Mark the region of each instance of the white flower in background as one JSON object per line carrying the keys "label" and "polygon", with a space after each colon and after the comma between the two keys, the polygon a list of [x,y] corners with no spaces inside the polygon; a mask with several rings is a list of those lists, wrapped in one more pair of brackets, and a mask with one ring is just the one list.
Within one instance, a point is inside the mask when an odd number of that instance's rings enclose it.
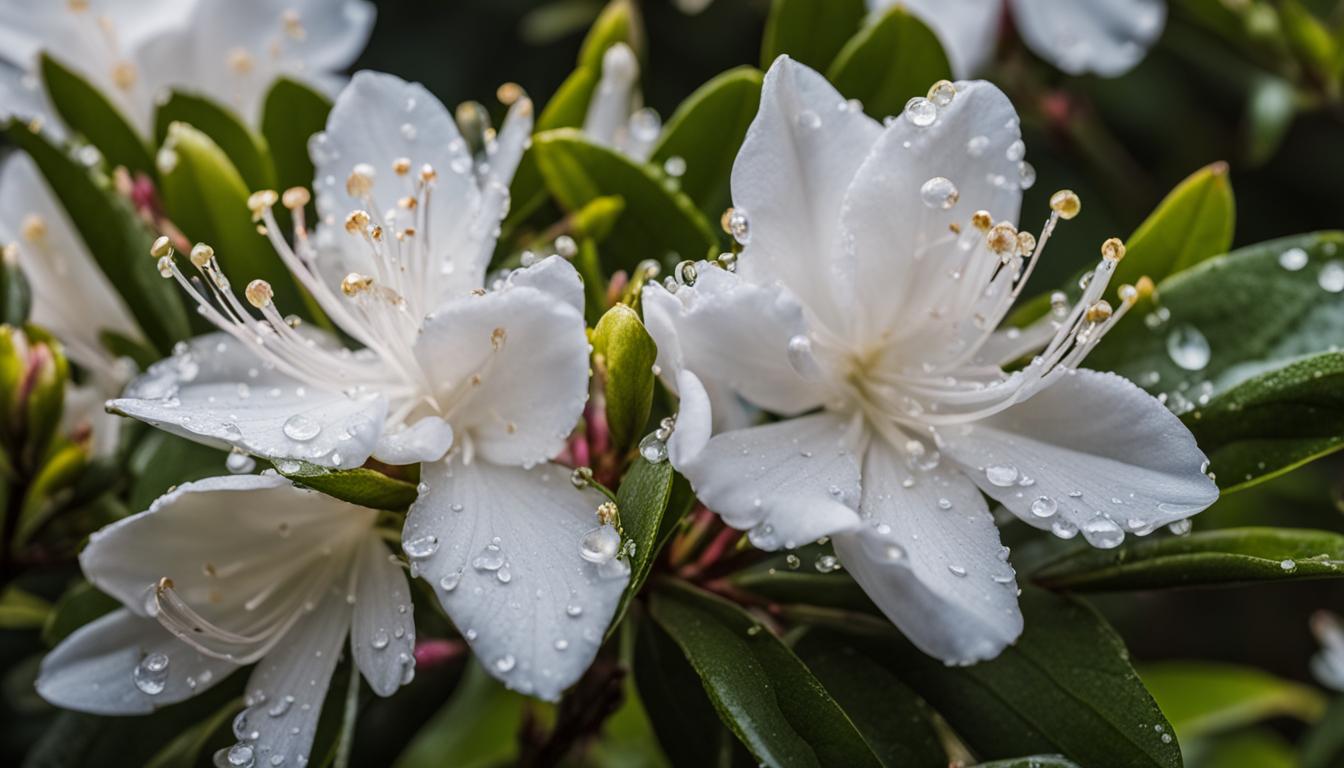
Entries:
{"label": "white flower in background", "polygon": [[662,126],[660,117],[652,108],[640,107],[639,66],[636,54],[624,43],[614,43],[603,54],[601,76],[590,100],[583,128],[584,135],[593,143],[613,149],[639,162],[647,161],[661,134]]}
{"label": "white flower in background", "polygon": [[[764,550],[792,548],[830,535],[840,560],[884,612],[924,651],[953,663],[992,658],[1021,632],[1015,578],[982,491],[1030,525],[1107,548],[1195,514],[1218,496],[1192,435],[1168,409],[1120,376],[1077,369],[1082,359],[1133,302],[1139,290],[1125,285],[1118,312],[1101,298],[1124,246],[1109,240],[1080,301],[1070,308],[1061,295],[1054,312],[1029,329],[995,331],[1021,290],[1057,220],[1078,213],[1077,197],[1059,192],[1039,241],[1015,228],[1023,185],[1032,179],[1013,106],[988,82],[939,83],[885,128],[854,108],[817,73],[783,56],[766,75],[761,106],[733,167],[731,229],[744,246],[734,273],[703,261],[671,291],[654,284],[643,291],[645,320],[659,348],[658,366],[682,399],[668,454],[705,503]],[[719,431],[705,382],[787,418],[765,426]],[[1035,351],[1037,357],[1011,374],[1000,367]]]}
{"label": "white flower in background", "polygon": [[1331,612],[1322,610],[1315,613],[1311,618],[1311,628],[1321,646],[1320,651],[1311,659],[1311,670],[1321,684],[1338,691],[1344,692],[1344,625],[1339,616]]}
{"label": "white flower in background", "polygon": [[336,74],[351,64],[367,42],[374,18],[374,6],[361,0],[57,0],[35,3],[24,0],[0,0],[0,94],[6,96],[2,114],[25,118],[50,116],[37,71],[38,54],[45,51],[95,85],[144,134],[151,130],[155,100],[170,87],[199,93],[236,108],[245,119],[255,122],[265,93],[275,79],[285,75],[334,92],[342,80]]}
{"label": "white flower in background", "polygon": [[434,584],[448,612],[492,672],[518,689],[553,699],[588,667],[627,580],[626,563],[607,555],[586,561],[579,540],[598,525],[599,494],[574,488],[565,471],[548,464],[578,420],[587,395],[588,361],[581,278],[568,262],[552,256],[485,289],[485,273],[508,202],[507,186],[530,134],[532,106],[524,97],[515,102],[503,127],[474,158],[446,109],[422,87],[387,75],[360,72],[337,100],[325,131],[311,142],[317,177],[318,232],[310,236],[301,217],[306,191],[292,189],[282,197],[296,218],[294,250],[280,237],[271,209],[275,193],[254,194],[257,210],[278,253],[335,324],[364,348],[349,351],[319,332],[299,333],[272,306],[270,286],[255,280],[244,293],[262,320],[233,295],[209,247],[197,247],[190,258],[200,275],[193,284],[170,256],[160,260],[160,269],[180,282],[223,333],[195,340],[174,357],[157,364],[108,407],[187,437],[269,458],[283,469],[302,461],[338,468],[360,467],[370,456],[391,464],[423,463],[421,494],[406,523],[404,547],[415,568]]}
{"label": "white flower in background", "polygon": [[[1163,31],[1166,15],[1166,0],[898,0],[933,30],[944,46],[955,74],[962,78],[978,72],[991,60],[1006,12],[1010,11],[1016,29],[1032,50],[1068,74],[1090,73],[1110,77],[1124,74],[1141,60]],[[895,4],[897,0],[868,0],[870,9],[881,10]]]}
{"label": "white flower in background", "polygon": [[354,663],[377,695],[388,696],[413,677],[415,632],[408,585],[402,569],[374,528],[377,512],[296,487],[276,474],[214,478],[186,484],[156,501],[150,509],[95,532],[80,557],[81,568],[91,583],[125,606],[80,628],[49,653],[42,663],[36,690],[48,701],[65,708],[106,715],[141,715],[207,690],[240,666],[256,664],[247,684],[246,706],[233,723],[238,743],[215,756],[217,765],[302,766],[307,762],[327,688],[348,636]]}
{"label": "white flower in background", "polygon": [[0,243],[4,243],[7,258],[16,259],[31,286],[33,305],[31,321],[59,338],[68,357],[80,366],[86,377],[83,385],[72,385],[67,391],[65,414],[67,432],[86,427],[92,428],[95,454],[108,454],[116,445],[120,419],[105,413],[103,402],[121,391],[135,370],[128,360],[114,358],[99,337],[108,331],[141,343],[145,338],[122,300],[93,258],[77,231],[29,156],[15,152],[0,166]]}

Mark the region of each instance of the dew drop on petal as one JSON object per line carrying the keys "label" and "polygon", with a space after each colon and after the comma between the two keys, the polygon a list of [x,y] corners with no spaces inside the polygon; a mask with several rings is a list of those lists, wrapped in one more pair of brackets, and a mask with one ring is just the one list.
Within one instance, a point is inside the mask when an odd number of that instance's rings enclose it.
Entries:
{"label": "dew drop on petal", "polygon": [[382,650],[388,647],[390,643],[390,639],[389,635],[385,629],[380,628],[375,631],[370,643],[375,650]]}
{"label": "dew drop on petal", "polygon": [[905,106],[903,114],[912,124],[918,127],[927,127],[933,124],[937,118],[937,107],[932,101],[923,97],[916,97],[909,100]]}
{"label": "dew drop on petal", "polygon": [[580,555],[587,562],[598,564],[604,563],[614,558],[619,551],[620,543],[620,535],[614,526],[607,524],[591,529],[582,535],[580,542]]}
{"label": "dew drop on petal", "polygon": [[252,768],[255,764],[255,750],[249,745],[240,743],[218,751],[215,756],[215,764],[227,768]]}
{"label": "dew drop on petal", "polygon": [[154,652],[143,657],[132,672],[132,679],[137,689],[148,695],[157,695],[163,692],[166,686],[169,670],[170,661],[168,655],[158,652]]}
{"label": "dew drop on petal", "polygon": [[1125,534],[1118,524],[1106,517],[1098,517],[1086,523],[1082,529],[1085,537],[1091,545],[1100,549],[1112,549],[1119,546],[1125,540]]}
{"label": "dew drop on petal", "polygon": [[1025,158],[1026,152],[1026,148],[1024,143],[1020,138],[1009,144],[1005,152],[1006,158],[1012,162],[1020,162]]}
{"label": "dew drop on petal", "polygon": [[1211,351],[1207,338],[1194,326],[1187,323],[1178,325],[1170,331],[1166,339],[1166,346],[1169,357],[1176,365],[1185,370],[1194,371],[1202,370],[1210,363]]}
{"label": "dew drop on petal", "polygon": [[510,671],[515,667],[516,663],[515,657],[509,653],[496,659],[494,663],[495,670],[501,673],[506,673]]}
{"label": "dew drop on petal", "polygon": [[810,130],[814,130],[820,128],[822,123],[820,115],[812,110],[803,110],[797,116],[798,125],[803,128]]}
{"label": "dew drop on petal", "polygon": [[233,474],[244,474],[249,473],[255,468],[256,464],[255,460],[244,451],[234,447],[226,459],[226,467],[229,472]]}
{"label": "dew drop on petal", "polygon": [[1040,496],[1033,501],[1030,507],[1032,514],[1037,517],[1043,519],[1052,517],[1056,513],[1058,506],[1057,502],[1053,498],[1046,496]]}
{"label": "dew drop on petal", "polygon": [[736,206],[729,215],[727,220],[729,233],[731,234],[735,241],[744,246],[750,242],[750,224],[746,210]]}
{"label": "dew drop on petal", "polygon": [[426,535],[413,538],[403,543],[403,549],[409,557],[420,559],[429,557],[435,553],[439,546],[439,541],[437,537],[433,535]]}
{"label": "dew drop on petal", "polygon": [[461,580],[462,572],[460,571],[453,571],[445,575],[440,579],[439,586],[446,592],[451,592],[457,588]]}
{"label": "dew drop on petal", "polygon": [[998,464],[986,467],[985,471],[988,481],[992,484],[999,487],[1008,487],[1012,486],[1017,482],[1019,475],[1019,471],[1015,466]]}
{"label": "dew drop on petal", "polygon": [[284,423],[282,429],[285,435],[294,441],[305,442],[314,439],[321,431],[321,426],[317,421],[303,414],[295,414],[287,419]]}
{"label": "dew drop on petal", "polygon": [[920,195],[924,205],[931,209],[939,209],[946,210],[952,208],[959,199],[959,191],[953,182],[943,176],[929,178],[920,188]]}

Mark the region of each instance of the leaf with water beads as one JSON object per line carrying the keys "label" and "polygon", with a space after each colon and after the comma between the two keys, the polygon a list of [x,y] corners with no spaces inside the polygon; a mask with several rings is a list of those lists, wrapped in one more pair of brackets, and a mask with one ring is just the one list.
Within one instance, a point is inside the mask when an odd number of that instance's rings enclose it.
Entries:
{"label": "leaf with water beads", "polygon": [[630,581],[610,625],[609,634],[619,625],[631,600],[641,589],[661,551],[690,507],[693,497],[689,484],[673,470],[669,462],[649,463],[641,458],[632,463],[617,489],[617,501],[624,537],[635,546],[629,560],[631,571]]}
{"label": "leaf with water beads", "polygon": [[292,462],[295,466],[278,466],[279,471],[298,485],[311,488],[343,501],[370,508],[398,512],[405,512],[418,496],[415,484],[393,478],[371,469],[330,470],[311,464]]}

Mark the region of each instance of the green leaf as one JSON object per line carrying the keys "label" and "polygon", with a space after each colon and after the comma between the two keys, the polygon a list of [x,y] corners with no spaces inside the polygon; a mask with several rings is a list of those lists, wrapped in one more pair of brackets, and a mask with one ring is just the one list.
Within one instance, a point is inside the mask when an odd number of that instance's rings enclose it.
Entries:
{"label": "green leaf", "polygon": [[726,768],[732,764],[733,748],[739,744],[720,721],[695,671],[674,640],[653,621],[643,618],[638,622],[633,668],[636,687],[649,716],[649,721],[662,748],[674,766],[715,766]]}
{"label": "green leaf", "polygon": [[16,260],[6,255],[0,255],[0,325],[21,326],[25,324],[31,311],[32,299],[30,286]]}
{"label": "green leaf", "polygon": [[828,69],[828,78],[845,97],[860,99],[869,115],[876,117],[899,115],[910,98],[925,95],[936,81],[952,79],[951,69],[941,45],[932,30],[898,3],[890,7],[877,22],[866,27],[845,45]]}
{"label": "green leaf", "polygon": [[617,491],[617,504],[624,536],[636,545],[630,560],[631,578],[611,625],[613,628],[619,625],[631,599],[637,594],[647,578],[660,551],[690,505],[691,495],[688,483],[681,476],[674,473],[669,462],[652,464],[640,458],[633,462],[621,481]]}
{"label": "green leaf", "polygon": [[1324,713],[1301,741],[1301,761],[1300,768],[1339,768],[1344,765],[1344,696],[1337,695],[1329,704]]}
{"label": "green leaf", "polygon": [[1036,755],[975,764],[975,768],[1079,768],[1078,764],[1058,755]]}
{"label": "green leaf", "polygon": [[153,239],[124,200],[109,188],[106,179],[95,180],[90,172],[43,137],[12,120],[5,129],[8,138],[32,157],[53,192],[66,210],[80,212],[71,219],[92,256],[122,298],[140,327],[161,353],[168,353],[175,342],[189,336],[190,326],[176,286],[159,275],[148,253]]}
{"label": "green leaf", "polygon": [[226,703],[207,719],[198,722],[174,738],[146,764],[146,768],[195,768],[215,734],[222,731],[233,719],[243,707],[241,699],[236,699]]}
{"label": "green leaf", "polygon": [[162,144],[167,137],[170,125],[175,122],[189,124],[213,140],[236,167],[249,190],[274,189],[278,183],[272,162],[270,150],[266,140],[241,121],[233,111],[201,96],[180,92],[173,92],[168,100],[157,108],[155,119],[157,141]]}
{"label": "green leaf", "polygon": [[848,644],[842,636],[823,630],[810,630],[792,649],[847,714],[884,766],[926,766],[940,768],[950,763],[940,743],[938,734],[930,721],[930,711],[918,696],[881,664]]}
{"label": "green leaf", "polygon": [[43,626],[52,610],[52,604],[11,584],[0,595],[0,630],[25,630],[39,628]]}
{"label": "green leaf", "polygon": [[578,66],[597,72],[601,71],[603,56],[608,48],[617,43],[624,43],[637,53],[643,48],[642,40],[643,36],[642,22],[637,6],[630,0],[611,0],[594,22],[583,42],[577,62]]}
{"label": "green leaf", "polygon": [[132,479],[128,506],[134,513],[146,510],[153,501],[177,485],[223,474],[228,453],[162,431],[154,430],[147,433],[131,452],[128,463]]}
{"label": "green leaf", "polygon": [[527,696],[507,690],[474,663],[468,666],[463,677],[448,702],[417,734],[395,762],[396,768],[427,768],[450,765],[456,768],[483,768],[514,763],[518,756],[518,732],[529,706]]}
{"label": "green leaf", "polygon": [[1144,274],[1156,282],[1210,258],[1227,252],[1233,241],[1235,222],[1235,204],[1226,164],[1218,162],[1197,171],[1174,188],[1160,204],[1127,240],[1125,258],[1120,262],[1112,279],[1114,284],[1134,283]]}
{"label": "green leaf", "polygon": [[652,155],[652,161],[661,167],[670,157],[681,157],[685,162],[685,172],[679,179],[680,189],[713,221],[730,205],[730,177],[737,152],[758,109],[763,78],[759,70],[749,67],[740,67],[719,75],[700,87],[681,104],[666,125]]}
{"label": "green leaf", "polygon": [[1325,701],[1319,692],[1307,686],[1279,678],[1254,668],[1213,662],[1166,662],[1142,667],[1141,675],[1150,692],[1170,721],[1180,739],[1185,741],[1236,728],[1268,718],[1287,716],[1311,722],[1319,718],[1325,709]]}
{"label": "green leaf", "polygon": [[144,140],[123,115],[102,93],[77,74],[46,53],[40,55],[39,68],[46,91],[54,107],[64,122],[75,132],[82,135],[99,150],[111,167],[124,166],[130,170],[141,172],[153,177],[155,172],[152,155]]}
{"label": "green leaf", "polygon": [[575,129],[558,129],[538,134],[534,137],[532,150],[548,189],[566,209],[574,211],[600,196],[618,195],[625,200],[625,211],[616,224],[603,250],[607,260],[603,266],[610,274],[619,269],[632,269],[642,258],[655,257],[669,265],[681,260],[703,258],[717,246],[717,238],[709,224],[688,198],[658,169],[646,164],[634,162],[613,150],[590,143]]}
{"label": "green leaf", "polygon": [[272,154],[279,188],[300,187],[311,187],[314,179],[314,169],[307,148],[310,137],[324,129],[332,103],[326,96],[297,81],[281,78],[273,84],[265,99],[261,122],[261,132]]}
{"label": "green leaf", "polygon": [[865,0],[773,0],[766,24],[761,53],[761,69],[768,69],[777,57],[785,54],[819,71],[825,71],[845,45],[858,31],[867,13]]}
{"label": "green leaf", "polygon": [[1284,738],[1268,727],[1252,729],[1219,737],[1206,744],[1200,744],[1198,750],[1191,749],[1198,756],[1188,761],[1192,768],[1242,768],[1249,765],[1258,768],[1300,768],[1295,750]]}
{"label": "green leaf", "polygon": [[654,386],[653,365],[657,356],[657,347],[636,312],[625,304],[617,304],[604,314],[593,331],[592,340],[596,364],[605,371],[605,395],[607,419],[615,452],[621,456],[633,446],[647,422],[652,405]]}
{"label": "green leaf", "polygon": [[1344,448],[1344,353],[1331,352],[1302,359],[1235,385],[1183,417],[1210,459],[1212,469],[1223,492],[1241,489],[1278,476],[1301,465]]}
{"label": "green leaf", "polygon": [[653,594],[650,610],[652,618],[674,639],[696,671],[719,716],[759,761],[776,766],[882,765],[842,709],[786,645],[737,606],[686,585],[671,583]]}
{"label": "green leaf", "polygon": [[49,613],[42,628],[42,639],[48,646],[53,647],[81,627],[122,606],[118,601],[95,588],[86,581],[79,580],[64,592]]}
{"label": "green leaf", "polygon": [[1051,588],[1081,591],[1118,591],[1218,585],[1230,586],[1266,581],[1344,577],[1344,535],[1323,531],[1266,527],[1220,529],[1183,536],[1139,539],[1112,550],[1084,549],[1047,564],[1033,575],[1035,581]]}
{"label": "green leaf", "polygon": [[87,445],[68,444],[55,452],[42,466],[28,487],[13,535],[12,546],[16,551],[26,545],[31,538],[51,517],[60,507],[59,493],[73,486],[87,466],[89,457]]}
{"label": "green leaf", "polygon": [[[877,621],[865,635],[854,634],[850,642],[874,659],[889,665],[897,677],[916,690],[976,753],[992,759],[1028,754],[1060,754],[1083,766],[1181,766],[1180,749],[1175,740],[1163,741],[1162,734],[1171,732],[1169,724],[1131,666],[1123,642],[1093,609],[1081,602],[1027,587],[1020,596],[1025,628],[1018,640],[995,659],[966,667],[950,667],[918,650],[894,630]],[[840,631],[861,631],[852,614],[843,614],[834,623]]]}
{"label": "green leaf", "polygon": [[[815,569],[817,558],[832,554],[830,547],[809,545],[794,552],[773,557],[734,573],[730,578],[734,587],[776,602],[817,605],[876,614],[880,612],[850,575],[844,571],[820,572]],[[791,554],[796,560],[789,560]]]}
{"label": "green leaf", "polygon": [[1247,102],[1247,120],[1249,128],[1247,132],[1248,158],[1252,165],[1260,165],[1268,161],[1278,150],[1297,113],[1297,100],[1292,84],[1281,78],[1267,75],[1254,83]]}
{"label": "green leaf", "polygon": [[283,475],[300,485],[311,488],[338,499],[369,508],[401,512],[405,512],[416,499],[417,493],[415,484],[395,479],[371,469],[329,470],[310,464],[301,464],[299,469],[292,471],[280,470]]}

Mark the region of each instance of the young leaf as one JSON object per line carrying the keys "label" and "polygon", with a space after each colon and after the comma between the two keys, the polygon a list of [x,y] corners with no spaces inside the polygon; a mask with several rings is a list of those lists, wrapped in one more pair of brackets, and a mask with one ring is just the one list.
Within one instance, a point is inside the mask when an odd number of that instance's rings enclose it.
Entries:
{"label": "young leaf", "polygon": [[98,90],[77,74],[46,53],[40,55],[39,68],[48,97],[66,125],[84,137],[99,150],[111,167],[124,166],[134,172],[140,172],[153,176],[155,171],[152,155],[144,140],[115,106]]}
{"label": "young leaf", "polygon": [[577,62],[578,66],[597,72],[601,71],[603,56],[609,47],[617,43],[624,43],[637,53],[643,48],[643,37],[642,22],[637,6],[630,0],[611,0],[595,20],[583,42]]}
{"label": "young leaf", "polygon": [[1187,536],[1137,539],[1111,551],[1087,548],[1045,565],[1032,576],[1035,581],[1053,589],[1080,591],[1118,591],[1218,585],[1230,586],[1263,581],[1344,577],[1344,536],[1326,531],[1278,528],[1231,528],[1195,533]]}
{"label": "young leaf", "polygon": [[1156,282],[1214,256],[1226,253],[1232,244],[1235,224],[1235,204],[1226,164],[1219,162],[1210,165],[1191,175],[1174,188],[1152,213],[1126,241],[1126,254],[1112,279],[1115,284],[1133,283],[1145,274]]}
{"label": "young leaf", "polygon": [[1270,727],[1264,726],[1219,736],[1199,743],[1197,749],[1191,749],[1192,754],[1199,754],[1197,768],[1242,768],[1249,765],[1258,768],[1302,768],[1292,744]]}
{"label": "young leaf", "polygon": [[652,156],[652,162],[660,166],[673,156],[685,160],[685,172],[679,180],[681,190],[713,221],[731,204],[730,177],[737,152],[758,109],[763,78],[762,72],[754,68],[740,67],[717,76],[698,89],[681,104],[666,125]]}
{"label": "young leaf", "polygon": [[1318,691],[1306,685],[1276,677],[1256,668],[1204,661],[1179,661],[1147,665],[1140,670],[1142,679],[1181,739],[1187,741],[1251,724],[1261,720],[1286,716],[1310,722],[1317,720],[1325,710],[1325,699]]}
{"label": "young leaf", "polygon": [[653,365],[657,355],[657,348],[636,312],[625,304],[617,304],[604,314],[593,331],[592,341],[594,352],[606,374],[606,412],[614,449],[620,455],[632,447],[647,422],[652,404],[654,385]]}
{"label": "young leaf", "polygon": [[825,71],[846,43],[859,29],[867,12],[865,0],[773,0],[767,21],[761,51],[761,69],[768,69],[777,57],[785,54],[819,71]]}
{"label": "young leaf", "polygon": [[167,101],[158,106],[155,117],[156,138],[161,145],[167,137],[170,125],[176,121],[189,124],[213,140],[233,163],[249,190],[272,189],[278,184],[267,141],[241,121],[233,111],[201,96],[180,92],[173,92]]}
{"label": "young leaf", "polygon": [[889,115],[899,115],[910,98],[925,95],[936,81],[952,79],[950,65],[938,39],[928,27],[899,3],[890,7],[877,22],[866,27],[848,42],[828,69],[828,77],[843,95],[860,100],[869,115],[880,118]]}
{"label": "young leaf", "polygon": [[25,630],[43,627],[53,607],[44,600],[25,591],[11,583],[0,595],[0,630]]}
{"label": "young leaf", "polygon": [[664,544],[688,508],[691,497],[689,486],[681,476],[674,473],[669,462],[652,464],[640,458],[633,462],[621,481],[617,491],[617,503],[624,535],[636,545],[630,560],[631,576],[626,592],[611,624],[613,628],[618,626],[632,597],[639,592]]}
{"label": "young leaf", "polygon": [[532,149],[547,187],[565,208],[572,211],[601,196],[618,195],[625,200],[625,210],[613,229],[604,252],[609,258],[603,267],[610,273],[620,269],[632,269],[640,259],[652,256],[671,266],[681,259],[703,259],[718,243],[711,226],[684,194],[672,188],[659,171],[646,164],[634,162],[615,151],[589,142],[573,129],[559,129],[538,134],[534,137]]}
{"label": "young leaf", "polygon": [[848,717],[805,666],[779,639],[737,606],[687,585],[669,584],[652,596],[650,616],[673,638],[695,670],[721,719],[760,762],[781,766],[877,766],[882,765]]}
{"label": "young leaf", "polygon": [[80,212],[72,221],[96,262],[125,302],[140,327],[161,353],[166,354],[176,342],[189,336],[190,328],[177,288],[158,274],[149,255],[153,238],[124,201],[101,180],[96,181],[90,172],[43,137],[19,123],[11,121],[5,131],[7,137],[33,159],[54,194],[66,210]]}
{"label": "young leaf", "polygon": [[272,153],[279,188],[287,188],[296,186],[311,187],[314,179],[314,168],[307,150],[308,142],[312,135],[324,129],[327,117],[333,105],[327,97],[296,81],[281,78],[272,86],[265,99],[261,123],[261,131]]}
{"label": "young leaf", "polygon": [[297,471],[281,471],[287,477],[299,485],[311,488],[338,499],[364,507],[399,512],[406,511],[418,496],[415,484],[395,479],[371,469],[329,470],[310,464],[303,464]]}

